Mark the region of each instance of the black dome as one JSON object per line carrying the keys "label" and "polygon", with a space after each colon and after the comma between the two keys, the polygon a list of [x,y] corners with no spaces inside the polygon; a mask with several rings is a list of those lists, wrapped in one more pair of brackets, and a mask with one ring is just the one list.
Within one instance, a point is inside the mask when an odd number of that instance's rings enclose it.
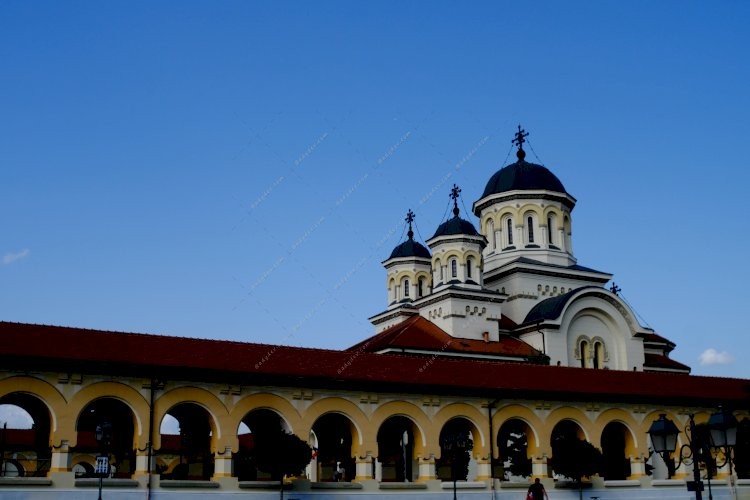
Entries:
{"label": "black dome", "polygon": [[475,236],[479,236],[479,235],[472,223],[461,218],[456,215],[439,226],[432,238],[449,235],[457,235],[461,234]]}
{"label": "black dome", "polygon": [[527,162],[522,159],[512,164],[508,165],[497,172],[490,178],[483,193],[482,198],[494,194],[515,190],[545,190],[563,193],[567,193],[561,181],[549,170],[545,167],[537,164]]}
{"label": "black dome", "polygon": [[395,247],[388,259],[410,257],[417,257],[430,259],[431,257],[429,250],[419,243],[410,238],[402,243]]}

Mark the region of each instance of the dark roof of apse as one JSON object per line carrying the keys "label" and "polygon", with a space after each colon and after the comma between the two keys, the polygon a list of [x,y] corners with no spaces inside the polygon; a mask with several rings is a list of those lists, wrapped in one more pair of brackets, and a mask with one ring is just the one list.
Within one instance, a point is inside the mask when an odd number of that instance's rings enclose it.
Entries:
{"label": "dark roof of apse", "polygon": [[437,357],[426,364],[423,356],[343,351],[105,331],[31,324],[0,322],[0,365],[7,369],[15,367],[27,370],[75,370],[82,373],[122,374],[129,377],[169,375],[199,380],[231,380],[235,383],[269,383],[311,387],[320,386],[351,389],[408,391],[422,394],[426,393],[470,394],[494,397],[501,393],[506,397],[543,397],[582,400],[652,401],[662,404],[699,404],[714,405],[718,402],[739,404],[746,401],[750,390],[750,380],[693,376],[685,374],[599,370],[594,378],[590,369]]}
{"label": "dark roof of apse", "polygon": [[543,300],[537,304],[528,312],[523,324],[533,323],[550,319],[555,319],[559,317],[567,303],[574,294],[586,288],[599,289],[598,287],[589,286],[587,287],[580,287],[569,291],[563,294]]}
{"label": "dark roof of apse", "polygon": [[519,160],[516,162],[508,165],[498,171],[489,179],[481,198],[494,194],[510,191],[519,190],[545,190],[563,193],[567,193],[561,181],[548,169],[544,166],[528,162],[524,160]]}
{"label": "dark roof of apse", "polygon": [[430,259],[431,255],[428,249],[411,237],[394,248],[389,258],[388,259],[410,257],[417,257]]}
{"label": "dark roof of apse", "polygon": [[437,229],[432,238],[435,238],[440,236],[459,235],[479,236],[478,232],[471,222],[461,218],[457,214],[443,223],[437,228]]}

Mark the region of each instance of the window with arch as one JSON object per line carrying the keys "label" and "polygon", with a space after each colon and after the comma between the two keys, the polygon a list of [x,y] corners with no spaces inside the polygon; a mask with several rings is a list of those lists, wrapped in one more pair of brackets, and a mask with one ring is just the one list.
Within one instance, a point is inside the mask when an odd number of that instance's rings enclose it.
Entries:
{"label": "window with arch", "polygon": [[423,278],[419,278],[418,281],[418,297],[420,297],[424,296],[424,280]]}
{"label": "window with arch", "polygon": [[528,243],[532,244],[534,241],[533,216],[527,216],[526,223],[527,221],[527,233]]}
{"label": "window with arch", "polygon": [[410,295],[410,283],[408,279],[405,279],[403,283],[404,291],[404,297],[408,298]]}
{"label": "window with arch", "polygon": [[456,278],[457,276],[457,262],[455,258],[453,259],[451,259],[451,276],[452,278]]}
{"label": "window with arch", "polygon": [[508,246],[512,246],[513,244],[513,223],[511,218],[508,218],[506,222],[507,230],[507,236]]}
{"label": "window with arch", "polygon": [[547,220],[547,228],[548,244],[552,245],[554,244],[553,229],[553,217],[548,215]]}
{"label": "window with arch", "polygon": [[496,242],[494,226],[494,222],[491,218],[487,224],[487,237],[489,250],[492,251],[496,248]]}
{"label": "window with arch", "polygon": [[579,345],[580,359],[580,363],[582,368],[586,368],[588,364],[588,360],[590,357],[590,346],[588,340],[581,340]]}
{"label": "window with arch", "polygon": [[592,350],[593,358],[593,368],[598,369],[603,368],[604,352],[603,342],[596,341],[593,345],[593,352]]}
{"label": "window with arch", "polygon": [[466,266],[467,274],[467,278],[471,278],[472,276],[472,260],[470,256],[469,258],[467,258]]}

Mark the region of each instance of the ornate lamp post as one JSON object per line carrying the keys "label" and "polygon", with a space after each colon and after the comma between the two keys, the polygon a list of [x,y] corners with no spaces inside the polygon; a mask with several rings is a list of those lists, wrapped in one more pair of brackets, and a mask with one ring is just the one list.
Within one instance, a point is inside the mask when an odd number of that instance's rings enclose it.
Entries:
{"label": "ornate lamp post", "polygon": [[473,448],[473,443],[468,432],[460,431],[455,433],[444,436],[441,440],[441,447],[450,455],[451,461],[451,474],[453,482],[453,499],[457,500],[457,480],[459,463],[464,464],[465,454]]}
{"label": "ornate lamp post", "polygon": [[[730,485],[733,498],[734,494],[731,467],[731,449],[736,443],[737,420],[730,412],[720,408],[718,412],[714,413],[709,420],[708,426],[711,431],[711,438],[703,438],[696,433],[696,427],[693,414],[689,415],[689,423],[685,430],[688,443],[681,447],[677,459],[677,467],[681,462],[689,466],[692,462],[693,472],[693,481],[688,482],[688,491],[694,491],[696,500],[702,500],[703,483],[701,480],[699,462],[702,459],[708,462],[707,467],[711,468],[713,461],[710,448],[723,448],[726,461],[716,466],[722,467],[728,463],[730,467]],[[661,414],[657,420],[653,422],[648,432],[655,452],[661,455],[666,464],[673,464],[671,454],[675,451],[679,429],[665,414]],[[709,478],[709,496],[712,497]]]}
{"label": "ornate lamp post", "polygon": [[711,435],[712,446],[716,448],[722,449],[725,460],[725,464],[729,464],[729,480],[731,493],[733,498],[735,497],[734,482],[732,467],[731,451],[736,444],[736,440],[738,423],[731,411],[720,407],[716,413],[712,414],[709,420],[708,425]]}
{"label": "ornate lamp post", "polygon": [[99,493],[98,500],[102,500],[102,494],[103,478],[109,475],[110,470],[109,457],[109,449],[112,438],[112,424],[105,421],[98,425],[95,430],[95,437],[101,453],[96,458],[96,464],[95,473],[99,478]]}

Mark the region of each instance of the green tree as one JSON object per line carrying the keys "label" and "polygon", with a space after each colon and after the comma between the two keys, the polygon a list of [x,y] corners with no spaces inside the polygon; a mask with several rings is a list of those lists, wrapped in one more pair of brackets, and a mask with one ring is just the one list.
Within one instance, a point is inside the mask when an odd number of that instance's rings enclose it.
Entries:
{"label": "green tree", "polygon": [[589,442],[570,435],[562,435],[552,443],[552,449],[553,453],[552,462],[552,467],[555,473],[559,474],[574,480],[578,487],[579,491],[579,497],[582,498],[582,490],[583,486],[582,481],[584,477],[590,477],[596,474],[600,473],[603,460],[602,452]]}
{"label": "green tree", "polygon": [[309,444],[295,435],[280,429],[278,431],[261,433],[255,437],[255,447],[259,470],[269,473],[273,479],[280,481],[280,495],[283,500],[283,476],[290,476],[299,475],[310,462],[312,455],[312,451]]}

